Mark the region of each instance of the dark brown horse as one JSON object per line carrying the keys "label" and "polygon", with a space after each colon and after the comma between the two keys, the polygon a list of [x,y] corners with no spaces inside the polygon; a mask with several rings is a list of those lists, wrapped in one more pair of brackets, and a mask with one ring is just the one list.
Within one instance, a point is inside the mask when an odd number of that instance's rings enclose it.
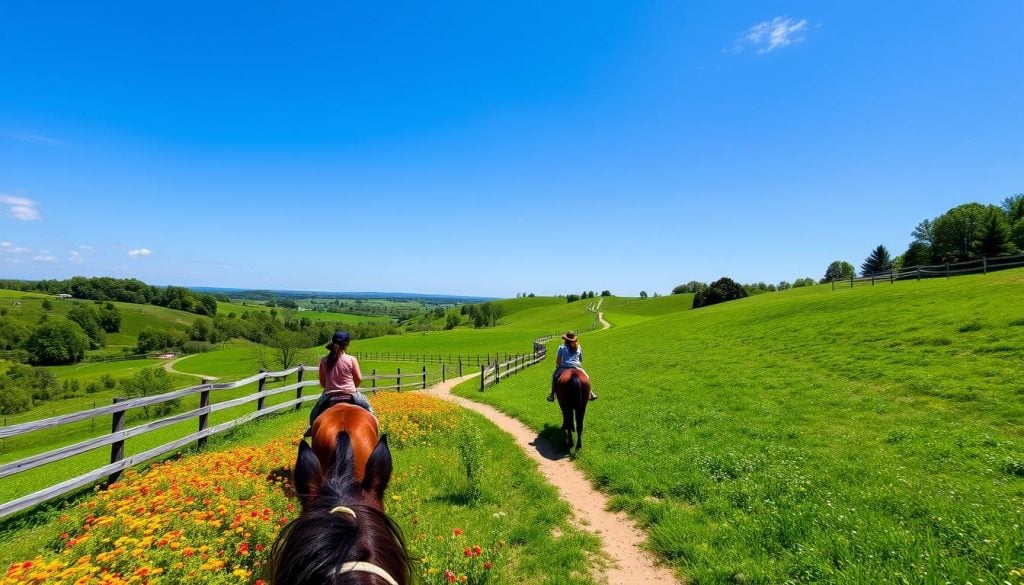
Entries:
{"label": "dark brown horse", "polygon": [[399,528],[382,510],[383,496],[392,475],[392,460],[386,436],[377,437],[376,418],[359,406],[338,405],[330,408],[317,418],[313,428],[313,448],[301,440],[293,473],[294,484],[301,503],[301,511],[297,518],[282,528],[272,550],[270,572],[274,585],[406,585],[411,582],[411,563]]}
{"label": "dark brown horse", "polygon": [[565,368],[558,373],[554,383],[554,389],[563,419],[562,429],[566,432],[566,447],[571,449],[573,445],[572,435],[574,431],[577,435],[575,447],[577,451],[582,448],[582,442],[583,422],[590,395],[590,380],[584,372],[575,368]]}

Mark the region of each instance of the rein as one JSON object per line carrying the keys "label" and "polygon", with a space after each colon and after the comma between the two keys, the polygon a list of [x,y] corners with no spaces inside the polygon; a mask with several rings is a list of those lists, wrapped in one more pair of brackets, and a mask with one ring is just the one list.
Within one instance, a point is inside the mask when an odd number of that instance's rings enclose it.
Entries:
{"label": "rein", "polygon": [[379,576],[390,585],[398,585],[397,581],[385,570],[378,566],[368,562],[363,562],[347,562],[343,564],[335,570],[336,575],[351,572],[364,572],[373,574]]}

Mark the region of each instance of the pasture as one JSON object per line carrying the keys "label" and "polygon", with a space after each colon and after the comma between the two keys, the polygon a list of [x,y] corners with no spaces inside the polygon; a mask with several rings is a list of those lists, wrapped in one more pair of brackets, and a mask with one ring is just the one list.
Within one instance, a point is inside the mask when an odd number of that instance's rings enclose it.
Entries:
{"label": "pasture", "polygon": [[[588,411],[583,451],[576,460],[598,486],[613,496],[613,505],[632,514],[650,533],[650,548],[699,583],[817,581],[844,583],[893,582],[1005,582],[1024,564],[1024,456],[1021,360],[1024,355],[1024,270],[834,291],[823,285],[763,295],[692,311],[658,311],[663,299],[606,303],[607,319],[623,326],[582,336],[586,367],[601,398]],[[458,387],[458,394],[495,405],[554,438],[560,421],[556,407],[545,401],[551,368],[535,367],[482,393],[471,381]]]}

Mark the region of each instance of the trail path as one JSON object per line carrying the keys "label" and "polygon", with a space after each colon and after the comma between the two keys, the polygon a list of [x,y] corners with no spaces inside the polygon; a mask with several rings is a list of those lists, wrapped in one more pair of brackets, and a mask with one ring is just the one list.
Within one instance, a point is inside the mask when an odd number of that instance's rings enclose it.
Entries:
{"label": "trail path", "polygon": [[597,314],[597,318],[602,326],[602,330],[610,329],[611,325],[608,321],[605,320],[603,316],[603,312],[599,312],[600,307],[604,299],[602,298],[598,300],[598,301],[594,309]]}
{"label": "trail path", "polygon": [[[560,451],[522,423],[490,406],[474,402],[451,394],[450,390],[462,381],[480,375],[476,373],[438,384],[423,392],[445,399],[481,414],[513,437],[516,443],[537,463],[546,480],[558,490],[562,498],[571,505],[577,523],[582,529],[592,532],[600,538],[604,552],[611,561],[611,566],[599,568],[599,580],[603,578],[608,585],[656,585],[680,583],[669,569],[657,564],[654,556],[638,547],[647,537],[625,513],[608,511],[608,497],[593,488],[582,472]],[[552,414],[553,420],[560,417],[553,406]]]}
{"label": "trail path", "polygon": [[213,376],[179,371],[173,368],[174,365],[183,360],[198,354],[194,354],[177,358],[163,364],[163,369],[168,372],[177,374],[197,377],[209,381],[214,381],[220,378]]}

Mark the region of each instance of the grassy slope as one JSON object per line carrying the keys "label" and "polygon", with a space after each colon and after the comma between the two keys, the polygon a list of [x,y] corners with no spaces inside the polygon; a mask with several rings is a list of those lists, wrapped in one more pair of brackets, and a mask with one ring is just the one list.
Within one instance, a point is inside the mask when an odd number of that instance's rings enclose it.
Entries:
{"label": "grassy slope", "polygon": [[[1004,581],[1012,568],[1024,565],[1024,447],[1020,371],[1024,348],[1024,272],[1018,271],[833,291],[821,286],[768,294],[694,311],[675,312],[583,337],[588,367],[602,398],[589,410],[581,465],[615,500],[649,528],[652,548],[700,582],[728,582],[740,575],[748,582],[779,582],[791,579],[854,583],[908,581]],[[497,405],[539,429],[561,424],[555,408],[543,401],[551,370],[540,366],[480,394],[468,383],[459,392]],[[608,307],[612,322],[620,307]]]}
{"label": "grassy slope", "polygon": [[[391,319],[386,316],[367,316],[339,313],[312,311],[295,312],[300,317],[307,317],[314,321],[324,321],[354,324],[356,323],[387,322]],[[256,311],[269,312],[271,308],[264,305],[233,303],[218,302],[218,315],[227,315],[233,312],[237,317],[248,311]],[[278,309],[279,313],[286,309]]]}
{"label": "grassy slope", "polygon": [[[134,346],[139,332],[148,327],[186,331],[193,322],[201,317],[191,313],[150,305],[114,302],[122,317],[122,323],[120,332],[107,334],[108,349],[113,348]],[[51,314],[65,316],[76,303],[92,303],[93,301],[70,299],[60,299],[43,294],[4,290],[0,289],[0,305],[8,309],[8,316],[34,327],[40,316],[47,312],[42,307],[42,301],[49,298],[54,306]],[[18,306],[12,305],[14,301],[21,302]]]}

